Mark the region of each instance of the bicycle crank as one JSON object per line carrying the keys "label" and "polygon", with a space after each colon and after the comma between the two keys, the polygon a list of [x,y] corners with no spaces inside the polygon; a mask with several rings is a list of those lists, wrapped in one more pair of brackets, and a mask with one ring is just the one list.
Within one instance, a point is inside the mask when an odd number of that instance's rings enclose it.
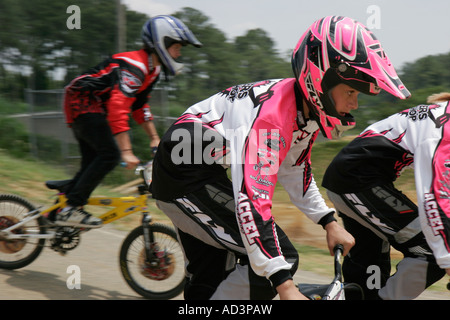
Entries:
{"label": "bicycle crank", "polygon": [[66,251],[72,250],[78,246],[80,242],[80,229],[69,227],[62,227],[57,229],[55,237],[51,241],[51,248],[56,251],[62,254],[66,254]]}

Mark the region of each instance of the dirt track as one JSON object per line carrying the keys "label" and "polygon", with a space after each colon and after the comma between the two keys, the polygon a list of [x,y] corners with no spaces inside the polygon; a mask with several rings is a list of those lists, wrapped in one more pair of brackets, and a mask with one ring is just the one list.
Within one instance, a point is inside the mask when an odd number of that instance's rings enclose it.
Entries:
{"label": "dirt track", "polygon": [[[143,299],[129,288],[123,279],[118,266],[118,254],[120,246],[127,233],[114,229],[109,225],[97,230],[93,230],[83,234],[80,245],[65,256],[61,256],[47,247],[35,262],[24,268],[12,271],[0,270],[0,300],[134,300]],[[287,214],[289,208],[285,208],[283,216],[278,215],[279,224],[286,226],[286,232],[297,236],[292,235],[294,241],[299,241],[303,244],[318,245],[325,245],[323,231],[321,227],[303,221],[304,217],[300,214]],[[327,283],[330,279],[311,272],[299,271],[295,278],[295,282],[322,283]],[[79,266],[81,273],[81,289],[69,289],[66,283],[70,275],[67,268],[72,265]],[[450,300],[450,292],[439,292],[427,291],[419,299]]]}
{"label": "dirt track", "polygon": [[[90,231],[82,235],[81,242],[79,246],[65,256],[60,255],[49,248],[45,248],[39,257],[30,265],[24,268],[12,271],[0,270],[0,299],[41,300],[58,300],[81,299],[93,300],[100,299],[139,299],[140,297],[129,288],[121,276],[118,265],[118,256],[120,245],[126,234],[109,228],[105,225],[102,229]],[[70,265],[79,266],[81,274],[81,289],[68,289],[66,282],[71,274],[67,272]]]}
{"label": "dirt track", "polygon": [[297,242],[303,245],[308,245],[324,249],[327,249],[326,240],[326,233],[320,225],[315,224],[302,213],[293,205],[277,203],[274,206],[274,214],[276,223],[282,227],[282,228],[293,242]]}

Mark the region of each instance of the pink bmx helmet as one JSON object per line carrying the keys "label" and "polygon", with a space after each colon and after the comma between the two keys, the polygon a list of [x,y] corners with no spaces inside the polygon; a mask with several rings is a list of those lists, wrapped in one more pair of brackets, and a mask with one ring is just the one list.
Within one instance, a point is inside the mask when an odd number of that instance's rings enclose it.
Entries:
{"label": "pink bmx helmet", "polygon": [[336,16],[328,16],[313,23],[302,36],[294,50],[292,58],[292,66],[297,82],[310,111],[311,117],[318,122],[324,136],[330,139],[339,138],[343,132],[355,127],[355,121],[351,113],[344,116],[338,114],[330,94],[331,90],[340,83],[344,83],[365,94],[376,95],[383,89],[393,95],[401,99],[409,98],[410,94],[399,78],[396,72],[380,43],[369,29],[362,24],[348,17]]}

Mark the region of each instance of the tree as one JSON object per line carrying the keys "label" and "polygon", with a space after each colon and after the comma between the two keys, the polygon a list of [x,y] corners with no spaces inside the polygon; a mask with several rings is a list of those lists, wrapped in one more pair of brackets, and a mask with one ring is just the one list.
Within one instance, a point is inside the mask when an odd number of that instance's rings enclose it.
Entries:
{"label": "tree", "polygon": [[275,49],[275,45],[273,41],[263,29],[254,29],[249,31],[243,36],[235,38],[235,48],[238,58],[238,65],[241,69],[242,81],[246,82],[250,82],[272,78],[280,78],[291,77],[293,76],[290,62],[283,60]]}
{"label": "tree", "polygon": [[186,107],[209,96],[217,91],[233,84],[232,77],[236,70],[233,68],[234,54],[232,44],[227,41],[225,34],[209,22],[209,18],[204,15],[199,11],[191,8],[184,8],[179,12],[173,13],[176,17],[183,21],[196,36],[203,45],[201,49],[188,46],[182,49],[182,61],[185,67],[182,73],[173,80],[176,87],[175,94],[178,102]]}
{"label": "tree", "polygon": [[421,58],[414,62],[405,64],[403,68],[400,76],[402,80],[409,89],[412,90],[420,89],[424,87],[435,86],[450,87],[450,53],[447,54],[431,55]]}
{"label": "tree", "polygon": [[246,83],[271,78],[291,77],[292,73],[290,63],[279,57],[274,47],[274,43],[264,30],[259,29],[249,30],[244,36],[235,38],[234,42],[228,40],[223,32],[210,23],[208,18],[199,11],[192,8],[185,8],[174,14],[185,23],[204,45],[201,49],[190,47],[183,48],[183,61],[186,67],[182,74],[174,79],[177,89],[176,93],[177,101],[186,107],[211,95],[218,91],[240,83]]}
{"label": "tree", "polygon": [[[72,14],[68,9],[74,1],[62,0],[35,0],[31,2],[26,0],[1,0],[0,5],[0,21],[9,27],[0,29],[0,58],[3,65],[7,65],[10,69],[18,71],[26,70],[31,75],[28,87],[44,89],[42,85],[49,86],[49,80],[44,78],[59,68],[66,69],[66,82],[74,76],[97,63],[108,55],[115,53],[117,33],[116,2],[108,0],[76,0],[76,6],[80,9],[81,29],[69,29],[67,23]],[[133,50],[139,45],[137,41],[143,24],[148,17],[143,14],[127,10],[128,49]],[[40,70],[45,70],[44,75]]]}

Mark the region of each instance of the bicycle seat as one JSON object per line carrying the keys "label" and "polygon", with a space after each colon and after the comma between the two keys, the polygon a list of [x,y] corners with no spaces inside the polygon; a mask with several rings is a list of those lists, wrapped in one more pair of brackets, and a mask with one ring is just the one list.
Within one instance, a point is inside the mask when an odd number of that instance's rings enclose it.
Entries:
{"label": "bicycle seat", "polygon": [[72,181],[73,180],[69,179],[67,180],[54,180],[46,181],[45,183],[46,187],[53,190],[57,190],[61,192],[65,192]]}

